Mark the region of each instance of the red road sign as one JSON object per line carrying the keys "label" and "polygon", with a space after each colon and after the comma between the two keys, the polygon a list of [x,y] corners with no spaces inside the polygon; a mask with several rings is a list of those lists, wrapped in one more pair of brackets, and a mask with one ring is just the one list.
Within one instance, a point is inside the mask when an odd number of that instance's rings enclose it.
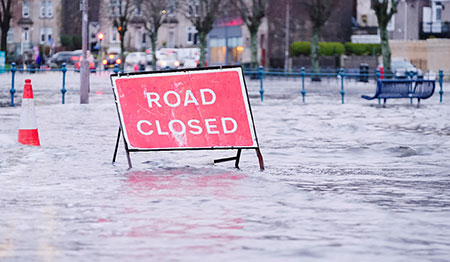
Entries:
{"label": "red road sign", "polygon": [[202,149],[221,148],[225,149],[238,148],[258,148],[257,140],[247,93],[241,67],[229,67],[203,70],[194,70],[116,75],[111,76],[120,120],[125,139],[131,150],[191,149]]}

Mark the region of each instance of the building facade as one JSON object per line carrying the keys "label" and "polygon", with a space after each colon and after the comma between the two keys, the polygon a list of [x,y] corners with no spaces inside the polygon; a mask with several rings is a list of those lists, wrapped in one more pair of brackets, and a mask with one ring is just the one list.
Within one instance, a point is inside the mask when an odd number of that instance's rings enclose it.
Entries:
{"label": "building facade", "polygon": [[[251,56],[250,47],[250,35],[245,25],[240,17],[235,14],[228,14],[227,16],[219,17],[215,23],[214,27],[207,37],[208,48],[207,55],[209,65],[239,64],[244,63],[250,63]],[[199,46],[199,42],[196,29],[189,19],[189,15],[199,15],[195,13],[189,13],[183,8],[177,7],[173,4],[169,4],[166,15],[158,32],[157,49],[162,48],[190,48]],[[125,46],[127,51],[143,51],[151,48],[151,43],[147,32],[144,25],[144,17],[139,13],[135,13],[129,24],[127,32],[125,36]],[[105,37],[102,43],[104,51],[113,50],[118,50],[120,46],[120,40],[116,29],[113,24],[111,15],[103,15],[99,17],[99,25],[98,30],[103,33]],[[267,23],[264,19],[259,31],[259,47],[258,54],[260,63],[265,63],[265,57],[267,46]],[[109,10],[111,2],[110,0],[101,0],[100,10]],[[199,10],[194,7],[193,10]]]}
{"label": "building facade", "polygon": [[[268,43],[270,67],[284,67],[286,47],[286,34],[289,46],[293,41],[310,41],[312,33],[312,24],[305,4],[307,0],[294,1],[292,0],[269,0],[269,6],[267,15],[268,23]],[[353,0],[337,0],[329,2],[333,4],[332,10],[329,17],[321,30],[320,41],[329,41],[344,42],[349,41],[352,33],[352,24]],[[289,19],[285,18],[289,15]]]}
{"label": "building facade", "polygon": [[40,50],[47,55],[51,55],[55,51],[55,47],[60,45],[59,39],[60,39],[61,18],[60,14],[61,10],[61,0],[20,0],[16,2],[7,39],[9,54],[15,60],[20,61],[29,60],[31,56],[35,56]]}
{"label": "building facade", "polygon": [[[399,40],[414,40],[432,38],[450,38],[450,0],[402,0],[398,3],[396,15],[394,14],[388,27],[390,39]],[[378,27],[377,19],[375,13],[371,8],[370,1],[362,0],[357,0],[357,14],[356,19],[357,23],[352,40],[355,42],[379,42]]]}

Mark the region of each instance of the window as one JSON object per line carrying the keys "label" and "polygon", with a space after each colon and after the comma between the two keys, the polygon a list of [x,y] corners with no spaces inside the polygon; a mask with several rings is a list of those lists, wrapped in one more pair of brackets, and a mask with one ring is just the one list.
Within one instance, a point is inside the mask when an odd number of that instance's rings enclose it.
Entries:
{"label": "window", "polygon": [[29,32],[29,28],[28,27],[24,27],[23,30],[22,38],[23,42],[30,42]]}
{"label": "window", "polygon": [[53,44],[52,29],[53,28],[47,28],[47,43],[51,45]]}
{"label": "window", "polygon": [[45,28],[45,27],[40,29],[40,44],[51,44],[53,43],[52,34],[52,28]]}
{"label": "window", "polygon": [[47,28],[41,28],[40,31],[40,44],[44,44],[45,43],[46,29]]}
{"label": "window", "polygon": [[193,16],[199,16],[200,8],[200,1],[198,0],[189,0],[187,14],[188,17]]}
{"label": "window", "polygon": [[168,8],[168,13],[167,11],[168,15],[169,15],[173,16],[175,13],[175,0],[169,0],[168,6],[167,10]]}
{"label": "window", "polygon": [[120,40],[119,34],[117,28],[113,26],[113,27],[110,28],[110,43],[114,44],[116,43],[120,43],[120,42],[119,38]]}
{"label": "window", "polygon": [[29,18],[30,16],[30,9],[29,2],[26,0],[23,1],[22,10],[22,17],[25,18]]}
{"label": "window", "polygon": [[120,14],[120,7],[119,9],[120,5],[121,2],[117,0],[111,0],[111,4],[112,14],[114,16],[119,16]]}
{"label": "window", "polygon": [[44,0],[42,0],[40,4],[40,17],[42,18],[46,17],[50,18],[53,17],[53,6],[52,1]]}
{"label": "window", "polygon": [[187,42],[186,40],[187,45],[196,45],[197,43],[197,34],[198,32],[195,27],[190,26],[188,27],[187,28]]}
{"label": "window", "polygon": [[14,42],[14,32],[13,28],[10,28],[7,33],[7,43],[9,43],[10,44]]}
{"label": "window", "polygon": [[442,13],[442,5],[438,4],[436,4],[434,10],[435,15],[434,20],[435,22],[439,22],[441,21]]}
{"label": "window", "polygon": [[442,16],[442,7],[443,9],[441,2],[435,1],[433,1],[432,4],[432,18],[431,31],[434,33],[441,33],[442,31],[442,20],[441,22]]}
{"label": "window", "polygon": [[391,18],[391,19],[388,24],[387,26],[387,30],[390,31],[394,31],[395,29],[395,15],[396,17],[395,13]]}
{"label": "window", "polygon": [[40,7],[40,17],[45,17],[46,15],[46,1],[44,0],[42,2],[41,0]]}
{"label": "window", "polygon": [[51,18],[52,16],[53,18],[53,6],[52,1],[47,1],[47,17]]}
{"label": "window", "polygon": [[175,44],[175,32],[173,28],[172,28],[170,29],[169,30],[169,36],[168,47],[170,48],[174,48]]}
{"label": "window", "polygon": [[136,1],[136,14],[137,16],[141,16],[142,14],[142,3],[140,1]]}

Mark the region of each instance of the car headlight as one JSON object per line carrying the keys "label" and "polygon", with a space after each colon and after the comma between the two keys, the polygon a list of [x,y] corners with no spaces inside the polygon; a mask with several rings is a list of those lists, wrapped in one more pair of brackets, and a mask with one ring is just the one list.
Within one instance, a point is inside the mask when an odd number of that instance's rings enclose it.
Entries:
{"label": "car headlight", "polygon": [[175,61],[174,64],[177,68],[178,67],[180,66],[180,62],[179,61]]}
{"label": "car headlight", "polygon": [[160,62],[161,66],[162,67],[166,67],[167,63],[166,61],[162,61]]}

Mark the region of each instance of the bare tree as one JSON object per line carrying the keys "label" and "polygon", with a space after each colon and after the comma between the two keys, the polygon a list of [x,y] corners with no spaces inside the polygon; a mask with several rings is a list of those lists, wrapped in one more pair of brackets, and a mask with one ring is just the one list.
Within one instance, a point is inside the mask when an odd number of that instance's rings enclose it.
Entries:
{"label": "bare tree", "polygon": [[330,15],[335,2],[334,0],[307,0],[306,5],[311,21],[312,25],[311,48],[311,62],[315,73],[319,73],[319,41],[321,29],[322,27],[328,19]]}
{"label": "bare tree", "polygon": [[128,24],[130,20],[136,9],[136,5],[140,5],[140,1],[134,0],[110,0],[110,6],[111,14],[113,21],[113,25],[117,30],[119,34],[121,52],[120,56],[122,61],[124,61],[124,46],[125,36],[128,29]]}
{"label": "bare tree", "polygon": [[152,54],[152,58],[153,62],[152,64],[153,70],[156,70],[156,47],[158,36],[158,31],[161,26],[166,15],[170,0],[154,0],[148,1],[148,0],[143,2],[143,13],[146,18],[145,25],[144,23],[145,28],[149,34],[151,42]]}
{"label": "bare tree", "polygon": [[391,74],[391,50],[390,50],[388,34],[387,27],[392,17],[397,11],[398,0],[371,0],[371,8],[374,10],[377,17],[380,33],[382,54],[383,58],[383,66],[386,74]]}
{"label": "bare tree", "polygon": [[204,66],[206,58],[207,38],[208,33],[211,31],[217,18],[220,14],[220,13],[229,2],[224,0],[187,0],[182,2],[186,3],[184,7],[187,17],[196,28],[198,32],[198,36],[200,44],[200,66]]}
{"label": "bare tree", "polygon": [[257,58],[258,45],[257,36],[258,30],[265,15],[266,7],[267,9],[268,0],[234,0],[242,18],[246,25],[250,33],[251,45],[251,65],[253,68],[259,65]]}
{"label": "bare tree", "polygon": [[0,19],[1,39],[0,50],[5,52],[6,54],[7,48],[7,34],[9,30],[10,26],[10,22],[12,17],[12,4],[13,6],[12,0],[1,0],[0,15]]}

